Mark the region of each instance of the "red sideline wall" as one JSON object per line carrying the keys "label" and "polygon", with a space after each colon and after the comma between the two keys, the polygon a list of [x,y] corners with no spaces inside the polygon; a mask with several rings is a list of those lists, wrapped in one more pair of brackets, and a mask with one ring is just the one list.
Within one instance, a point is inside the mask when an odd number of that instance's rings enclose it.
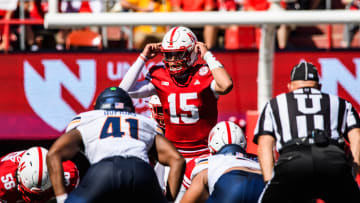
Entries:
{"label": "red sideline wall", "polygon": [[[1,97],[0,102],[0,140],[35,140],[54,139],[62,133],[73,116],[83,111],[90,110],[95,99],[99,92],[106,87],[118,85],[131,64],[136,60],[138,53],[32,53],[28,54],[7,54],[0,55],[0,77],[2,84],[0,88]],[[273,95],[288,91],[286,87],[292,66],[305,59],[315,64],[319,69],[326,92],[339,95],[351,101],[358,111],[360,107],[360,52],[353,51],[339,52],[303,52],[275,53],[273,81]],[[215,56],[220,60],[231,75],[234,82],[234,90],[226,96],[222,96],[219,100],[219,120],[226,120],[232,116],[244,119],[248,110],[257,110],[257,74],[258,52],[214,52]],[[146,99],[134,100],[137,105],[137,112],[148,115]],[[147,63],[147,67],[155,63],[161,62],[161,56]],[[248,125],[247,133],[250,137],[252,129]],[[146,73],[145,69],[141,76],[142,80]]]}

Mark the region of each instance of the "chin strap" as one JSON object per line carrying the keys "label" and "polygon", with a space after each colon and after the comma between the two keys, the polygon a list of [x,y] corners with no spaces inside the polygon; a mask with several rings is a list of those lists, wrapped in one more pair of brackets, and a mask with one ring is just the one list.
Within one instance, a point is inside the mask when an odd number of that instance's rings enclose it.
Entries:
{"label": "chin strap", "polygon": [[40,203],[45,202],[51,198],[52,196],[53,198],[53,192],[52,188],[50,188],[44,191],[36,191],[30,190],[18,184],[18,190],[20,193],[23,200],[27,203]]}
{"label": "chin strap", "polygon": [[[170,76],[170,77],[177,86],[182,86],[180,87],[187,86],[191,80],[192,76],[190,72],[191,72],[192,67],[187,67],[183,73],[177,73],[181,76],[176,77],[175,75],[177,74],[173,74],[170,70],[169,66],[164,60],[165,67],[167,71]],[[186,66],[188,65],[184,64],[182,65]]]}
{"label": "chin strap", "polygon": [[176,85],[178,86],[185,87],[189,85],[191,80],[192,76],[191,74],[187,72],[188,73],[184,73],[181,77],[176,78],[175,76],[171,76],[171,78]]}

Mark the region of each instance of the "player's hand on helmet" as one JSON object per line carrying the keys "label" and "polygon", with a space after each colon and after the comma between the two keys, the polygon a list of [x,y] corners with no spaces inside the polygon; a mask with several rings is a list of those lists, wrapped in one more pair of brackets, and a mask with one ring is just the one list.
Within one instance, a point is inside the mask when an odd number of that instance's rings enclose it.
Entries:
{"label": "player's hand on helmet", "polygon": [[200,54],[201,58],[204,59],[202,58],[206,55],[205,54],[208,50],[207,45],[206,47],[205,43],[201,42],[196,42],[195,49],[195,53]]}
{"label": "player's hand on helmet", "polygon": [[142,53],[147,59],[151,59],[155,57],[160,51],[161,45],[161,43],[150,43],[146,45]]}

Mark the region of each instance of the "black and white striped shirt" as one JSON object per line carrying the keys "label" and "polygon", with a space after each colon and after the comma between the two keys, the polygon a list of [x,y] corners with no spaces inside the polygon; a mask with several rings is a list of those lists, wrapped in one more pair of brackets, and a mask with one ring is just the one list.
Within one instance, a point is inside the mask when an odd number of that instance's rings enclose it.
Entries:
{"label": "black and white striped shirt", "polygon": [[259,117],[255,130],[254,144],[257,143],[259,136],[264,135],[272,135],[276,140],[276,147],[278,151],[282,148],[283,144],[295,138],[307,137],[312,130],[316,129],[323,130],[332,137],[330,138],[336,140],[343,136],[347,137],[347,132],[354,128],[360,128],[360,120],[358,114],[349,102],[336,96],[323,93],[314,88],[309,88],[301,88],[289,93],[284,93],[279,95],[268,102],[266,104]]}

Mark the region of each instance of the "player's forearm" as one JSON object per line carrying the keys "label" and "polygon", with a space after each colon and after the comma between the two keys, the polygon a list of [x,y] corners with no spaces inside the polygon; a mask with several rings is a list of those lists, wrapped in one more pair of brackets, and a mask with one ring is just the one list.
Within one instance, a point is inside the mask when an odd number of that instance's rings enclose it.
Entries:
{"label": "player's forearm", "polygon": [[119,85],[119,87],[126,91],[130,91],[134,86],[135,85],[144,66],[146,61],[146,58],[143,56],[141,54],[127,72]]}
{"label": "player's forearm", "polygon": [[156,89],[153,84],[149,81],[147,80],[143,80],[145,81],[137,82],[136,85],[131,89],[132,90],[128,92],[131,97],[134,98],[141,98],[148,97],[152,95],[156,94]]}
{"label": "player's forearm", "polygon": [[262,135],[264,136],[260,136],[258,142],[258,157],[261,168],[263,175],[264,181],[269,181],[272,177],[273,169],[274,165],[273,146],[273,142],[274,144],[273,138],[269,135]]}
{"label": "player's forearm", "polygon": [[155,144],[157,155],[158,162],[166,166],[170,166],[170,169],[168,177],[167,192],[166,190],[167,196],[168,200],[170,196],[174,201],[175,199],[181,186],[181,185],[185,171],[186,163],[184,158],[170,142],[169,140],[168,140],[164,137],[160,135],[161,133],[155,136]]}
{"label": "player's forearm", "polygon": [[188,189],[185,193],[183,197],[180,202],[181,203],[189,203],[206,202],[206,201],[209,197],[209,193],[207,189],[208,187],[208,180],[207,178],[208,174],[208,170],[206,169],[199,173],[193,178],[189,188]]}
{"label": "player's forearm", "polygon": [[50,178],[54,192],[55,195],[57,196],[61,195],[66,194],[66,191],[64,183],[64,175],[63,168],[61,160],[61,158],[57,155],[53,153],[49,152],[46,159],[48,170]]}
{"label": "player's forearm", "polygon": [[222,64],[214,57],[210,51],[207,51],[204,56],[204,59],[208,65],[211,71],[215,81],[215,90],[217,93],[222,95],[230,92],[233,86],[233,83],[231,77],[224,68]]}
{"label": "player's forearm", "polygon": [[[355,128],[351,130],[350,130],[348,134],[349,139],[350,143],[350,147],[352,154],[354,160],[353,160],[356,165],[359,166],[360,160],[360,128]],[[357,171],[359,174],[359,170]],[[359,167],[357,168],[359,169]]]}
{"label": "player's forearm", "polygon": [[260,161],[261,169],[262,167],[263,178],[265,182],[270,180],[272,177],[273,165],[274,167],[273,161],[270,161],[270,157],[262,157],[264,158]]}
{"label": "player's forearm", "polygon": [[170,168],[168,179],[168,183],[170,191],[167,191],[167,193],[170,193],[173,200],[175,200],[176,197],[180,189],[181,185],[185,170],[186,164],[186,163],[184,159],[185,158],[179,157],[177,159],[173,159],[169,164]]}
{"label": "player's forearm", "polygon": [[217,68],[212,71],[212,74],[214,78],[215,82],[215,90],[218,94],[223,95],[227,94],[231,91],[233,87],[233,83],[231,78],[230,76],[224,68]]}

